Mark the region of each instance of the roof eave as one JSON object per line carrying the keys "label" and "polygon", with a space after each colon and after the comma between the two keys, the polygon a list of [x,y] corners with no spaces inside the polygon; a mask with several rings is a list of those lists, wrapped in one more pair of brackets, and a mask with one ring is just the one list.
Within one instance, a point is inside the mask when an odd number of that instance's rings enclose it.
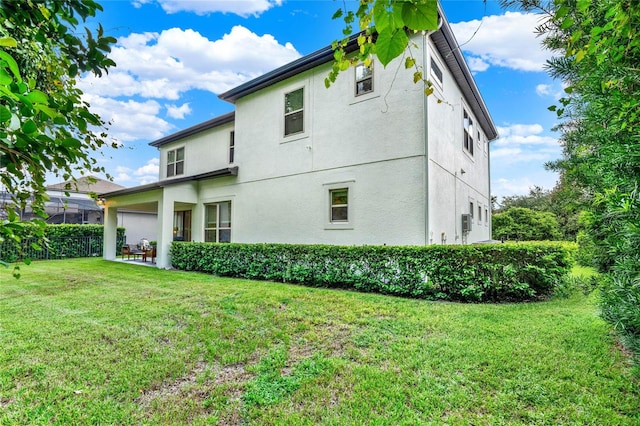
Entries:
{"label": "roof eave", "polygon": [[98,194],[98,198],[113,198],[118,196],[135,194],[163,188],[181,183],[230,176],[237,176],[238,172],[238,166],[234,166],[200,174],[171,179],[167,179],[152,183],[105,193]]}

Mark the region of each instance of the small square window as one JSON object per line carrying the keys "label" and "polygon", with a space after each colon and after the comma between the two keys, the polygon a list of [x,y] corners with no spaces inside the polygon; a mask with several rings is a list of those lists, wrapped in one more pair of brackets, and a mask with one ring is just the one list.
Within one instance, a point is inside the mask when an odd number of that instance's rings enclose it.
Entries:
{"label": "small square window", "polygon": [[167,164],[166,177],[170,177],[184,174],[184,148],[179,148],[167,152]]}
{"label": "small square window", "polygon": [[304,92],[303,87],[294,91],[285,94],[285,109],[284,113],[285,123],[284,135],[286,136],[304,132]]}
{"label": "small square window", "polygon": [[330,198],[331,202],[330,211],[330,218],[331,223],[341,223],[348,222],[348,188],[342,188],[340,189],[336,189],[330,190]]}
{"label": "small square window", "polygon": [[356,97],[363,94],[373,92],[373,64],[368,65],[368,66],[363,63],[359,64],[355,67],[355,83]]}

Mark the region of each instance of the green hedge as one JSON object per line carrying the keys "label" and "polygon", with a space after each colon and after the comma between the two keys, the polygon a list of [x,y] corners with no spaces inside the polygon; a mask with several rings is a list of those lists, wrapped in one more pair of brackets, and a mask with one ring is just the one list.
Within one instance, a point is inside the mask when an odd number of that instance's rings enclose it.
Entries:
{"label": "green hedge", "polygon": [[[44,232],[46,243],[39,239],[27,236],[19,243],[9,240],[0,243],[0,261],[10,263],[25,259],[53,259],[82,257],[101,256],[103,249],[103,237],[104,229],[103,225],[84,225],[63,224],[59,225],[47,225]],[[125,236],[125,228],[119,227],[117,231],[117,237],[116,248],[124,244]]]}
{"label": "green hedge", "polygon": [[226,244],[173,242],[171,248],[171,261],[174,268],[190,271],[199,271],[223,276],[304,284],[309,286],[338,288],[418,298],[477,302],[484,301],[514,301],[531,300],[552,295],[568,274],[572,264],[571,247],[561,243],[535,243],[410,247],[297,245],[279,244]]}

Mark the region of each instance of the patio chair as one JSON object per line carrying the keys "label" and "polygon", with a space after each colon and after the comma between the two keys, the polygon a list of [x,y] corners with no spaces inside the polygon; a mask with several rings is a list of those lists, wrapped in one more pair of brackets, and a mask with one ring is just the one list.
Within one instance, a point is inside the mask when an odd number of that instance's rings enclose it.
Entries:
{"label": "patio chair", "polygon": [[127,260],[130,260],[131,251],[129,245],[123,245],[121,249],[121,253],[123,260],[124,258],[124,256],[127,255]]}

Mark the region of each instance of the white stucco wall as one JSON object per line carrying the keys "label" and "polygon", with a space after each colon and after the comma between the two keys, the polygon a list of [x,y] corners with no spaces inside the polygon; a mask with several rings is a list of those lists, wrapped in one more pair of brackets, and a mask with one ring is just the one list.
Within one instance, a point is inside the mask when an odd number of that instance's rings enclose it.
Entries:
{"label": "white stucco wall", "polygon": [[[471,243],[490,239],[489,151],[485,149],[486,137],[463,96],[461,91],[436,50],[430,42],[428,53],[433,57],[444,72],[442,85],[434,84],[435,92],[428,99],[428,129],[429,183],[428,187],[429,209],[429,243],[442,244],[444,235],[447,244]],[[474,123],[474,152],[471,156],[463,147],[463,108],[471,115]],[[469,212],[469,202],[474,204],[472,232],[465,234],[461,230],[461,215]],[[478,218],[478,205],[481,205],[482,217]],[[481,142],[477,142],[477,132],[480,128]],[[426,58],[425,69],[429,63],[430,58]]]}
{"label": "white stucco wall", "polygon": [[126,210],[120,210],[118,213],[118,226],[126,228],[125,229],[126,240],[128,244],[138,244],[143,237],[149,241],[157,240],[157,214],[149,212],[138,212]]}
{"label": "white stucco wall", "polygon": [[[192,209],[192,240],[204,240],[205,204],[225,201],[232,201],[232,242],[280,242],[297,243],[417,245],[443,243],[468,243],[489,239],[489,226],[483,212],[489,208],[488,160],[482,143],[474,147],[474,156],[463,151],[462,111],[465,104],[461,91],[432,46],[425,50],[422,37],[416,39],[423,48],[413,52],[428,75],[430,55],[435,55],[444,73],[443,86],[437,88],[435,95],[425,98],[422,85],[413,85],[412,70],[407,70],[397,61],[384,68],[374,61],[374,92],[355,97],[354,69],[343,72],[329,90],[323,85],[330,66],[321,66],[237,100],[235,121],[161,147],[160,179],[164,179],[166,171],[166,151],[185,146],[185,177],[238,165],[238,175],[164,186],[156,204],[159,213],[158,238],[164,249],[170,244],[173,210]],[[304,132],[284,137],[284,94],[304,87]],[[329,188],[349,187],[349,224],[338,226],[329,224]],[[468,212],[470,200],[475,204],[473,231],[465,236],[461,231],[461,215]],[[229,165],[229,133],[235,129],[235,162]],[[479,224],[476,211],[479,204],[483,213]]]}

